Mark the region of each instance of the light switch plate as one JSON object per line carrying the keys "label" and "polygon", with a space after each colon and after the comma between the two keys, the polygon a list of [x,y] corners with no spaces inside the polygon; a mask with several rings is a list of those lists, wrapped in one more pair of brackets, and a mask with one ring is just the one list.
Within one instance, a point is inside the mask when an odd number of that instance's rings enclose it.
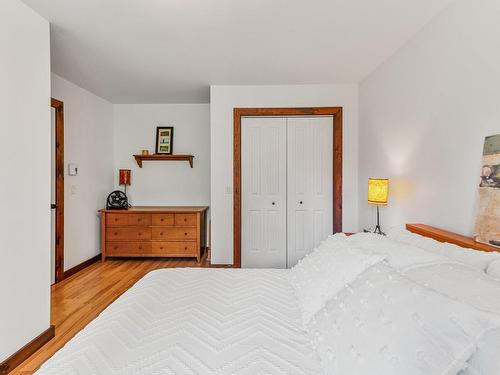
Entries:
{"label": "light switch plate", "polygon": [[77,176],[78,172],[78,165],[74,163],[69,163],[68,166],[68,175],[71,176]]}

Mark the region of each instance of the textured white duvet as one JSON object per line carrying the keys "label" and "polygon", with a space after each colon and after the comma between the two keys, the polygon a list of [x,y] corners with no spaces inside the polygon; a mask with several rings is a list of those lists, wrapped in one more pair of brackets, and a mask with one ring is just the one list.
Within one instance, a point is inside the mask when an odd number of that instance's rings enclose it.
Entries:
{"label": "textured white duvet", "polygon": [[[324,371],[331,375],[387,375],[391,374],[454,375],[462,369],[461,375],[500,375],[500,360],[497,351],[500,346],[500,282],[485,274],[482,268],[472,267],[457,260],[410,245],[395,242],[380,236],[359,234],[349,237],[337,235],[330,238],[292,270],[206,269],[166,269],[151,272],[111,305],[43,366],[37,374],[127,375],[134,374],[246,374],[319,374]],[[304,322],[301,311],[310,317]]]}
{"label": "textured white duvet", "polygon": [[152,272],[146,276],[109,307],[48,361],[36,374],[83,374],[250,374],[321,374],[319,361],[302,326],[299,308],[292,288],[287,280],[288,270],[166,269]]}

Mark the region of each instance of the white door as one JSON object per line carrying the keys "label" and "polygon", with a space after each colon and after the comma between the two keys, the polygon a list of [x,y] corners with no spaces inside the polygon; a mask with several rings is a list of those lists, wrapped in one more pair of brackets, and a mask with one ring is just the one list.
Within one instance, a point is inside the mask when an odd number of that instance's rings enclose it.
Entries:
{"label": "white door", "polygon": [[249,268],[286,268],[286,145],[287,139],[286,118],[242,117],[241,130],[241,230],[241,255],[242,267]]}
{"label": "white door", "polygon": [[288,118],[287,135],[287,208],[288,213],[287,236],[287,268],[292,267],[303,257],[321,243],[333,230],[333,117],[315,117],[313,118]]}

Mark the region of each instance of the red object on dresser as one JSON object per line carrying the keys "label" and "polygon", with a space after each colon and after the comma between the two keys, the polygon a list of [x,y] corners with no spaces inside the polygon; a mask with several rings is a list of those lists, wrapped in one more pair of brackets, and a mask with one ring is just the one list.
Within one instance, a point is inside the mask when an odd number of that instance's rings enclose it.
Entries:
{"label": "red object on dresser", "polygon": [[131,170],[129,169],[120,169],[119,172],[119,185],[131,185]]}

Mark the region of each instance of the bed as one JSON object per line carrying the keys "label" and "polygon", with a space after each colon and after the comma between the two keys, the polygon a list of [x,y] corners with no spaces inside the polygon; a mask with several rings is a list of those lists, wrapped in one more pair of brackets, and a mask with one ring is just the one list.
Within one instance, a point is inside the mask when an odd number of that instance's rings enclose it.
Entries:
{"label": "bed", "polygon": [[404,231],[396,231],[387,238],[371,235],[333,236],[291,270],[207,269],[166,269],[151,272],[113,303],[41,367],[37,374],[318,374],[388,374],[492,375],[500,373],[500,363],[487,348],[500,343],[500,271],[499,254],[472,252]]}

